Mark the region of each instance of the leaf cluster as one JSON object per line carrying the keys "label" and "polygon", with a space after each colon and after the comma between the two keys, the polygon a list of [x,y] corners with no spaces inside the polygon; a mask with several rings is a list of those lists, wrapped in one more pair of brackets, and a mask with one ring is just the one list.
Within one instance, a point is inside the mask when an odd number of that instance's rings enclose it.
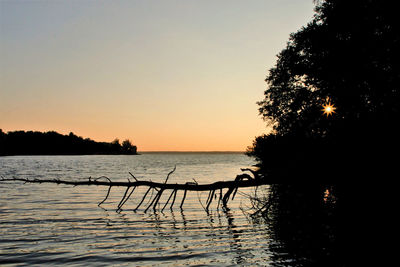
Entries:
{"label": "leaf cluster", "polygon": [[286,48],[279,53],[276,65],[270,70],[266,80],[268,87],[265,93],[265,98],[259,102],[260,108],[260,113],[268,123],[272,124],[276,134],[287,134],[300,128],[305,133],[319,136],[325,134],[329,127],[321,117],[321,106],[329,96],[337,108],[336,117],[342,120],[358,120],[362,117],[366,118],[391,117],[393,113],[398,113],[400,71],[399,67],[400,51],[400,31],[398,20],[393,2],[376,0],[364,1],[360,0],[350,1],[327,0],[319,3],[316,7],[316,13],[312,21],[297,32],[292,34]]}
{"label": "leaf cluster", "polygon": [[[317,3],[312,21],[291,36],[285,48],[280,52],[275,66],[270,70],[266,79],[267,85],[264,99],[258,103],[260,113],[267,123],[273,126],[273,132],[257,138],[249,149],[248,154],[255,157],[266,173],[274,173],[274,177],[281,176],[285,173],[289,176],[305,177],[310,175],[317,179],[320,172],[331,172],[332,168],[338,173],[350,166],[354,171],[362,164],[383,166],[384,162],[391,162],[391,155],[398,145],[397,136],[397,123],[399,110],[400,60],[400,29],[394,1],[366,0],[345,1],[341,0],[325,0]],[[329,99],[336,108],[336,113],[329,117],[323,115],[322,106]],[[327,153],[330,158],[324,158]]]}

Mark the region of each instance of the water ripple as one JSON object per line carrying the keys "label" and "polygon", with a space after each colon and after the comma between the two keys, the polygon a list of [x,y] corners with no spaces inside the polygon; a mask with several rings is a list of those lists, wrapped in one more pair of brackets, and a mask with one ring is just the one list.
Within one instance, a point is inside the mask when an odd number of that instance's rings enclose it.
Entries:
{"label": "water ripple", "polygon": [[[46,184],[28,186],[18,183],[0,184],[0,261],[2,265],[35,266],[51,265],[74,266],[133,266],[207,266],[268,265],[272,254],[268,249],[271,244],[268,226],[262,224],[256,225],[249,222],[239,208],[249,200],[239,195],[230,203],[231,211],[227,213],[212,206],[209,214],[205,213],[197,198],[207,198],[207,194],[188,194],[184,210],[142,213],[144,209],[132,213],[132,209],[141,198],[139,189],[126,204],[126,210],[116,214],[115,209],[124,190],[113,189],[109,198],[102,208],[97,207],[97,203],[103,199],[106,192],[103,188],[77,187]],[[116,180],[126,180],[128,171],[134,171],[137,176],[143,179],[164,180],[167,173],[177,164],[177,170],[170,178],[172,182],[184,182],[194,176],[199,183],[212,182],[217,178],[223,180],[232,179],[243,168],[254,164],[246,157],[239,154],[150,154],[138,156],[98,156],[20,157],[0,157],[0,163],[2,167],[0,175],[7,176],[11,175],[26,178],[41,178],[84,179],[106,175]]]}

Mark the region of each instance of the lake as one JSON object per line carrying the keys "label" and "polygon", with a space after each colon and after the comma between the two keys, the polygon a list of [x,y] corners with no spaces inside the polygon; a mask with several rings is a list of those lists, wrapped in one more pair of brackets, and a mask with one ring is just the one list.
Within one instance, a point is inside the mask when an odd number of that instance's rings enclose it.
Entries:
{"label": "lake", "polygon": [[[240,190],[233,201],[228,202],[229,211],[217,207],[217,201],[212,202],[209,213],[202,208],[207,198],[208,192],[188,192],[182,212],[176,203],[173,212],[167,208],[162,212],[150,210],[144,213],[145,205],[133,213],[133,209],[144,195],[146,188],[138,188],[120,212],[116,212],[116,208],[126,189],[113,188],[108,199],[101,207],[96,206],[105,197],[108,188],[99,186],[74,186],[50,184],[25,184],[18,182],[1,182],[0,187],[0,266],[42,266],[46,265],[83,266],[233,266],[241,265],[248,266],[290,266],[291,261],[284,249],[271,236],[271,230],[265,222],[255,222],[249,219],[245,212],[250,206],[249,196],[255,189],[248,188]],[[240,168],[250,167],[255,163],[251,158],[239,153],[144,153],[140,155],[55,156],[20,156],[0,157],[0,175],[6,178],[25,178],[79,180],[107,176],[113,181],[126,181],[133,178],[128,173],[133,173],[138,179],[163,182],[170,171],[176,166],[176,170],[169,178],[170,183],[180,183],[196,181],[200,183],[209,183],[221,180],[232,180],[241,172]],[[177,198],[179,204],[183,193],[179,190]],[[161,206],[167,199],[161,198]]]}

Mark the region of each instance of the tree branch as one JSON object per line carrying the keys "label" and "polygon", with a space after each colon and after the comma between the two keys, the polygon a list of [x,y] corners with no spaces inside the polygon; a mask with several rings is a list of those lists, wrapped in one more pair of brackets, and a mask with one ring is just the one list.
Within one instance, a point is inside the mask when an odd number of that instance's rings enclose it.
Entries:
{"label": "tree branch", "polygon": [[[250,169],[242,169],[242,171],[250,171],[254,176],[254,178],[247,174],[240,174],[236,176],[235,180],[231,181],[218,181],[213,183],[203,184],[198,184],[197,182],[175,183],[167,183],[170,176],[176,169],[176,165],[173,170],[169,172],[164,182],[143,181],[139,180],[131,173],[128,173],[136,180],[134,181],[129,180],[126,182],[114,182],[106,176],[102,176],[94,179],[71,181],[55,179],[45,179],[41,180],[37,179],[19,178],[8,178],[0,177],[0,182],[13,182],[36,183],[49,183],[62,184],[76,186],[88,185],[103,186],[108,186],[108,190],[106,196],[98,205],[99,206],[105,202],[108,198],[112,187],[126,187],[124,194],[117,207],[116,211],[120,211],[122,207],[129,199],[137,187],[143,186],[148,188],[141,200],[134,210],[135,212],[142,205],[151,189],[157,192],[155,196],[151,195],[146,208],[145,212],[152,207],[155,212],[157,209],[157,205],[160,200],[161,196],[165,190],[172,190],[167,201],[160,210],[163,211],[172,197],[172,202],[169,209],[173,209],[178,189],[184,191],[180,206],[181,210],[182,208],[188,191],[209,191],[205,210],[208,211],[215,195],[216,197],[215,191],[219,189],[218,207],[221,201],[223,206],[226,207],[230,196],[233,192],[232,199],[233,199],[238,189],[238,188],[251,187],[256,187],[260,185],[268,184],[265,179],[259,179],[257,172]],[[222,189],[228,189],[224,195]],[[129,189],[133,187],[132,191],[128,194]]]}

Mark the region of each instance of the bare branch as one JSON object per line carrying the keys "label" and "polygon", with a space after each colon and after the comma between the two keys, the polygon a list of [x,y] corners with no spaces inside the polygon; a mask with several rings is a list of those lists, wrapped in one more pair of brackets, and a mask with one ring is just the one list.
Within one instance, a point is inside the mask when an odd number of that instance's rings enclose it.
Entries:
{"label": "bare branch", "polygon": [[118,205],[117,211],[120,210],[121,205],[123,202],[126,196],[128,191],[129,191],[130,187],[127,187],[123,196],[121,200]]}
{"label": "bare branch", "polygon": [[180,207],[181,210],[182,208],[186,197],[187,191],[188,190],[185,190],[184,193]]}
{"label": "bare branch", "polygon": [[136,180],[134,181],[138,181],[138,180],[131,172],[127,172]]}
{"label": "bare branch", "polygon": [[136,188],[136,187],[135,185],[130,193],[125,199],[122,203],[121,205],[120,203],[119,209],[121,210],[123,205],[125,204],[132,194]]}
{"label": "bare branch", "polygon": [[173,200],[171,204],[170,208],[171,212],[173,210],[173,206],[176,198],[177,191],[175,188],[174,193],[174,195]]}
{"label": "bare branch", "polygon": [[108,197],[112,186],[110,184],[106,197],[102,200],[104,201],[102,201],[97,205],[99,206],[105,202],[105,201]]}
{"label": "bare branch", "polygon": [[174,168],[171,172],[169,172],[164,183],[165,184],[166,184],[168,180],[170,175],[176,170],[176,164]]}
{"label": "bare branch", "polygon": [[133,210],[135,211],[140,207],[147,195],[152,188],[150,186],[144,195],[142,199],[135,209]]}
{"label": "bare branch", "polygon": [[208,202],[206,207],[206,211],[210,210],[209,209],[209,207],[212,201],[214,196],[215,190],[212,190],[211,193],[211,195]]}
{"label": "bare branch", "polygon": [[173,190],[170,195],[168,199],[165,204],[161,210],[162,213],[163,211],[169,202],[172,196],[175,192],[175,190]]}
{"label": "bare branch", "polygon": [[[172,191],[167,200],[163,205],[161,211],[165,209],[172,198],[170,209],[172,210],[176,199],[177,191],[182,190],[184,191],[180,206],[182,210],[188,191],[209,191],[208,197],[206,203],[206,207],[200,202],[204,209],[208,211],[213,199],[218,197],[214,192],[219,189],[219,195],[217,209],[221,202],[225,209],[231,195],[233,200],[239,188],[246,187],[256,187],[260,185],[268,184],[266,179],[258,179],[257,172],[251,169],[242,169],[242,171],[250,171],[254,176],[254,178],[247,174],[243,173],[236,176],[235,180],[231,181],[222,181],[206,184],[200,184],[193,178],[193,182],[179,183],[167,183],[170,177],[176,170],[176,164],[173,170],[168,173],[164,182],[142,181],[138,179],[130,172],[128,173],[133,177],[134,181],[129,180],[126,182],[113,182],[109,177],[103,176],[94,179],[90,177],[86,180],[81,180],[71,181],[56,179],[45,179],[41,180],[37,179],[19,178],[5,178],[0,175],[0,182],[13,182],[36,183],[49,183],[62,184],[76,186],[88,185],[107,186],[108,190],[105,198],[97,206],[101,205],[108,199],[112,187],[127,187],[117,207],[117,211],[121,210],[124,205],[130,198],[136,188],[141,186],[148,187],[139,203],[133,211],[137,211],[144,202],[150,191],[152,192],[146,204],[145,213],[151,207],[155,211],[164,191],[168,189]],[[223,194],[225,188],[229,189]],[[131,193],[128,192],[132,186]],[[157,192],[154,197],[153,192]]]}

